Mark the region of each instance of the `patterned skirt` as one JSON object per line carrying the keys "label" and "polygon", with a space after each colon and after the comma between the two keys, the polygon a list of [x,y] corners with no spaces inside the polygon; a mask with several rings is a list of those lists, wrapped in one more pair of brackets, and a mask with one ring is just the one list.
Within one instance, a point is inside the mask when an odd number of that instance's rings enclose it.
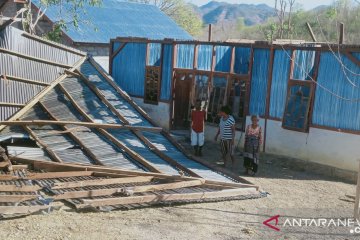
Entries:
{"label": "patterned skirt", "polygon": [[259,156],[260,144],[260,140],[258,137],[250,135],[249,135],[245,137],[244,156],[244,167],[248,169],[251,169],[256,172],[258,163],[259,163]]}

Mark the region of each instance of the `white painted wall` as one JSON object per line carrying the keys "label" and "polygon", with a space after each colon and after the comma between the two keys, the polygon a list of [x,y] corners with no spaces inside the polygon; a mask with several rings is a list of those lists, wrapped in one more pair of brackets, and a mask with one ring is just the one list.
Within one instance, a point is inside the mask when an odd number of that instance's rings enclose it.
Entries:
{"label": "white painted wall", "polygon": [[[356,159],[360,158],[360,136],[353,134],[343,133],[315,128],[311,128],[308,134],[284,129],[281,127],[282,123],[278,121],[268,120],[267,127],[266,152],[274,154],[321,164],[345,170],[353,171],[357,171],[358,165]],[[206,141],[213,141],[217,130],[217,127],[207,125],[205,129],[205,135]],[[240,146],[242,147],[244,143],[244,134],[238,131],[236,133],[236,145],[241,137]],[[259,122],[264,132],[264,126],[265,120],[261,119]],[[250,124],[250,117],[247,117],[246,123]]]}
{"label": "white painted wall", "polygon": [[162,127],[168,129],[169,129],[170,109],[170,105],[169,103],[159,102],[158,105],[148,104],[144,103],[144,101],[142,98],[138,98],[132,97],[132,98],[153,120]]}
{"label": "white painted wall", "polygon": [[269,120],[267,129],[266,152],[292,157],[338,168],[346,170],[355,171],[357,170],[358,166],[356,159],[360,158],[360,136],[353,134],[343,133],[315,128],[310,129],[309,133],[302,133],[284,129],[281,126],[281,122]]}

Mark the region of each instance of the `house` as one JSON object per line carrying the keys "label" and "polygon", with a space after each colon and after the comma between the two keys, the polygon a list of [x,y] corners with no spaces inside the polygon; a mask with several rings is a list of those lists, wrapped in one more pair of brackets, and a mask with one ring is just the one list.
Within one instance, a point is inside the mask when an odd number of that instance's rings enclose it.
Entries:
{"label": "house", "polygon": [[[67,30],[63,32],[61,42],[66,45],[73,47],[93,55],[104,68],[108,70],[109,40],[118,36],[147,38],[157,40],[167,38],[189,40],[193,39],[192,36],[180,27],[169,17],[153,5],[135,3],[116,0],[103,0],[102,6],[96,7],[87,6],[81,11],[79,11],[80,17],[77,29],[69,23]],[[56,22],[60,20],[59,15],[60,11],[59,7],[53,6],[47,8],[44,16],[39,22],[36,29],[36,34],[40,36],[50,31]],[[23,5],[12,1],[0,0],[0,11],[4,16],[11,17],[15,15],[16,11],[20,9]],[[32,3],[33,12],[38,12],[39,8],[44,9],[41,5],[39,0],[33,0]],[[21,24],[16,24],[17,27],[21,28]],[[68,7],[65,2],[64,10]]]}
{"label": "house", "polygon": [[156,124],[113,80],[94,60],[83,52],[33,36],[10,26],[3,27],[0,33],[0,76],[0,145],[5,148],[12,159],[30,162],[34,161],[93,166],[120,169],[128,171],[156,173],[170,175],[197,177],[224,182],[248,182],[231,172],[212,165],[187,153],[168,133]]}
{"label": "house", "polygon": [[111,41],[112,50],[110,64],[110,73],[118,84],[162,126],[169,129],[189,129],[189,111],[196,100],[201,100],[208,112],[206,134],[207,140],[212,140],[215,134],[218,121],[217,112],[222,105],[230,105],[237,122],[237,144],[242,145],[244,128],[249,122],[250,115],[259,115],[264,133],[263,151],[321,164],[335,168],[334,174],[346,171],[354,171],[357,167],[356,160],[360,154],[360,45],[333,45],[308,43],[298,44],[270,44],[262,42],[246,43],[189,41],[182,41],[116,38]]}

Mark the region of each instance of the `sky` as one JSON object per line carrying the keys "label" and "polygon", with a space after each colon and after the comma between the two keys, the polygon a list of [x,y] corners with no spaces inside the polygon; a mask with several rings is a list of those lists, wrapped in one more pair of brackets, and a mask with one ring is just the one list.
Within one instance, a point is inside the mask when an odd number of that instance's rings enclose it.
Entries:
{"label": "sky", "polygon": [[[328,5],[332,4],[335,0],[296,0],[297,3],[301,4],[304,9],[307,10],[314,8],[320,5]],[[259,4],[264,3],[272,7],[274,6],[275,0],[227,0],[215,0],[220,2],[237,3],[255,4]],[[212,0],[188,0],[188,2],[190,2],[199,6],[203,5],[207,3]]]}

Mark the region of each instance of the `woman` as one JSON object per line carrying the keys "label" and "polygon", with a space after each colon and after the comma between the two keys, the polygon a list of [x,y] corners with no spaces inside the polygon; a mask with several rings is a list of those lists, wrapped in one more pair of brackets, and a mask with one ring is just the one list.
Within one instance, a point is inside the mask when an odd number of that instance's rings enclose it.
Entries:
{"label": "woman", "polygon": [[252,175],[253,175],[257,172],[259,160],[259,154],[260,146],[262,143],[262,132],[261,128],[258,124],[259,119],[254,114],[251,118],[252,124],[251,124],[246,127],[245,136],[244,157],[244,166],[246,170],[245,174],[249,174],[249,170],[250,170]]}

